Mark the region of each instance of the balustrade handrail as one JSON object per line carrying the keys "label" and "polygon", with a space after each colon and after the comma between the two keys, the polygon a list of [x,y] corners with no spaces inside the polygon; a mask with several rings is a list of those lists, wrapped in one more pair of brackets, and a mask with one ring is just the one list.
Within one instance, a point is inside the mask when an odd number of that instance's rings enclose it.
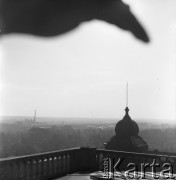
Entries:
{"label": "balustrade handrail", "polygon": [[[20,156],[16,157],[12,157],[2,158],[0,160],[0,164],[6,162],[10,162],[14,161],[25,160],[39,158],[48,156],[52,156],[56,154],[63,154],[72,152],[70,153],[72,153],[80,151],[81,148],[79,147],[75,147],[77,148],[62,149],[64,150],[51,151],[42,153],[38,153],[29,155]],[[137,157],[135,156],[149,157],[153,158],[160,157],[164,157],[168,158],[168,157],[172,158],[176,158],[176,156],[163,154],[157,154],[134,152],[123,151],[109,150],[101,149],[97,149],[95,150],[99,153],[114,154],[118,154],[132,156]]]}
{"label": "balustrade handrail", "polygon": [[176,156],[163,154],[155,154],[147,153],[135,152],[121,151],[109,150],[101,149],[97,149],[98,154],[99,153],[114,154],[119,154],[132,157],[137,157],[137,156],[139,157],[150,158],[148,157],[153,158],[157,158],[155,157],[162,158],[160,157],[164,158],[162,157],[169,158],[167,157],[176,159]]}
{"label": "balustrade handrail", "polygon": [[46,152],[42,153],[38,153],[34,154],[21,156],[15,157],[9,157],[0,159],[0,164],[4,163],[8,162],[7,163],[11,162],[27,160],[31,159],[40,158],[44,157],[51,156],[58,154],[72,153],[80,151],[80,147],[76,147],[78,148],[72,148],[61,150]]}

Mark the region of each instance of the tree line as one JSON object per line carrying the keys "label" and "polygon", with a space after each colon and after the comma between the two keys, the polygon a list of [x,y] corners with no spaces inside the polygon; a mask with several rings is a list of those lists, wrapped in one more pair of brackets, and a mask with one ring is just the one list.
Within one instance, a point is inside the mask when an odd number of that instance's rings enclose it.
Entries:
{"label": "tree line", "polygon": [[[115,133],[114,128],[110,127],[104,128],[92,127],[84,126],[84,128],[74,128],[74,126],[68,125],[64,125],[62,126],[54,126],[46,128],[36,127],[32,127],[26,131],[18,131],[14,133],[6,132],[0,132],[0,158],[1,158],[26,155],[45,152],[76,147],[87,146],[91,146],[99,148],[104,148],[104,143],[108,141]],[[147,142],[149,146],[152,150],[156,149],[163,152],[176,152],[176,128],[168,128],[163,130],[161,129],[149,129],[141,130],[140,135]]]}

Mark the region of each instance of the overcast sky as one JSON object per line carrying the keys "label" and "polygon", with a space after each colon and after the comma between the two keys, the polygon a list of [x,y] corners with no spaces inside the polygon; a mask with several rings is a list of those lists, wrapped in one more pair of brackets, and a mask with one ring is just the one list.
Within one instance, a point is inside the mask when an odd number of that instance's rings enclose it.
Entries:
{"label": "overcast sky", "polygon": [[150,44],[145,44],[137,40],[129,33],[104,22],[94,20],[90,22],[82,24],[75,30],[63,36],[55,37],[50,39],[37,37],[26,35],[10,35],[2,38],[0,44],[1,72],[1,115],[16,115],[29,116],[34,114],[34,110],[37,109],[37,116],[58,117],[97,117],[122,118],[124,114],[124,109],[126,105],[126,94],[125,90],[127,80],[129,84],[129,102],[130,114],[132,118],[143,118],[166,119],[170,122],[176,122],[176,83],[176,0],[126,0],[126,2],[131,5],[132,10],[146,29],[151,39]]}

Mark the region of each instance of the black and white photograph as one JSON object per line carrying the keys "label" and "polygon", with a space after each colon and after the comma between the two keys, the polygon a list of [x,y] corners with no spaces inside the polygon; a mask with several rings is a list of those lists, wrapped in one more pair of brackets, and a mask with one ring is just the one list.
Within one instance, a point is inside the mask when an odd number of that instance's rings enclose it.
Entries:
{"label": "black and white photograph", "polygon": [[87,180],[154,179],[176,179],[176,0],[0,0],[0,180]]}

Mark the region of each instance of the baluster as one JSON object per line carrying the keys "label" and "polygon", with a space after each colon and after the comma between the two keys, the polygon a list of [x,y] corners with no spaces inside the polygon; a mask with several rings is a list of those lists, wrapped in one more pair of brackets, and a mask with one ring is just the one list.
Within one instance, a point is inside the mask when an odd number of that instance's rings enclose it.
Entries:
{"label": "baluster", "polygon": [[[138,175],[137,173],[138,177],[142,177],[141,178],[143,177],[144,179],[143,169],[143,165],[141,165],[145,163],[143,162],[142,161],[142,157],[140,156],[135,156],[135,163],[136,161],[135,165],[136,164],[138,168]],[[148,164],[148,161],[147,162]]]}
{"label": "baluster", "polygon": [[100,168],[100,154],[98,152],[96,156],[97,160],[97,169],[99,172]]}
{"label": "baluster", "polygon": [[33,164],[33,160],[30,160],[29,163],[29,176],[31,180],[33,177],[33,167],[34,169]]}
{"label": "baluster", "polygon": [[42,161],[43,163],[42,158],[40,158],[38,162],[39,171],[38,172],[38,177],[41,177],[42,175]]}
{"label": "baluster", "polygon": [[[150,158],[145,158],[144,162],[145,161],[144,163],[150,165],[153,163],[153,159],[149,157]],[[148,171],[152,172],[152,168],[150,167],[148,167],[147,171]]]}
{"label": "baluster", "polygon": [[49,178],[52,174],[52,157],[50,157],[49,160]]}
{"label": "baluster", "polygon": [[20,172],[19,163],[17,161],[14,165],[14,178],[15,180],[19,180],[19,176]]}
{"label": "baluster", "polygon": [[57,174],[57,154],[54,158],[54,173]]}
{"label": "baluster", "polygon": [[62,165],[62,161],[61,163],[62,159],[61,156],[58,156],[58,171],[60,174],[61,170],[62,166],[61,168]]}
{"label": "baluster", "polygon": [[43,171],[42,169],[44,167],[42,166],[43,160],[41,157],[39,160],[39,172],[38,177],[40,177],[41,179]]}
{"label": "baluster", "polygon": [[140,177],[141,176],[140,171],[141,167],[140,166],[139,158],[135,156],[134,156],[131,162],[133,162],[135,165],[136,170],[135,168],[135,174],[134,174],[136,179]]}
{"label": "baluster", "polygon": [[38,158],[36,158],[35,161],[36,164],[35,165],[36,168],[35,173],[35,178],[41,177],[40,176],[40,159]]}
{"label": "baluster", "polygon": [[15,179],[14,168],[15,170],[14,163],[11,163],[11,171],[12,169],[11,174],[11,179],[14,180]]}
{"label": "baluster", "polygon": [[52,156],[50,159],[50,175],[53,176],[54,176],[55,172],[54,168],[55,168],[54,164],[54,160],[55,156]]}
{"label": "baluster", "polygon": [[71,155],[67,154],[67,168],[66,166],[67,169],[68,174],[70,170],[70,156]]}
{"label": "baluster", "polygon": [[[5,175],[7,175],[7,180],[11,180],[12,178],[12,164],[10,163],[6,166],[8,166],[8,171],[4,172]],[[4,179],[6,179],[5,176]],[[3,179],[3,178],[2,177],[2,179]]]}
{"label": "baluster", "polygon": [[62,173],[63,169],[63,155],[60,156],[59,167],[60,165],[59,169],[60,175]]}
{"label": "baluster", "polygon": [[57,171],[57,156],[55,156],[54,159],[54,172],[56,175]]}
{"label": "baluster", "polygon": [[45,164],[46,162],[46,176],[48,177],[50,173],[50,168],[49,161],[50,157],[46,157]]}
{"label": "baluster", "polygon": [[156,158],[156,159],[155,163],[159,165],[159,167],[156,166],[156,172],[161,172],[162,170],[162,165],[159,158]]}
{"label": "baluster", "polygon": [[[137,167],[139,163],[139,158],[135,156],[134,158],[133,156],[133,161],[135,165],[136,163]],[[138,172],[140,169],[141,168],[138,168]]]}
{"label": "baluster", "polygon": [[17,168],[15,163],[12,163],[12,180],[16,180],[17,178]]}
{"label": "baluster", "polygon": [[124,154],[119,157],[119,158],[124,161],[122,162],[121,167],[121,168],[124,172],[127,168],[128,164],[129,161],[128,156],[127,154]]}
{"label": "baluster", "polygon": [[3,180],[12,180],[13,176],[12,177],[13,169],[12,164],[10,163],[8,164],[4,163],[0,165],[0,180],[2,179]]}
{"label": "baluster", "polygon": [[12,178],[12,167],[11,163],[8,164],[6,164],[6,166],[7,170],[1,169],[1,168],[0,166],[0,170],[2,170],[2,172],[0,172],[0,180],[1,178],[1,173],[5,176],[1,179],[11,180]]}
{"label": "baluster", "polygon": [[65,171],[65,155],[61,155],[61,159],[60,164],[61,162],[60,167],[60,174],[63,175]]}
{"label": "baluster", "polygon": [[141,172],[141,162],[142,164],[141,159],[142,158],[135,156],[134,161],[135,159],[135,164],[136,164],[138,168],[138,172]]}
{"label": "baluster", "polygon": [[[141,179],[145,179],[146,171],[146,166],[145,168],[146,165],[144,161],[143,163],[144,159],[144,157],[143,159],[140,155],[138,158],[138,164],[137,164],[140,169],[140,171],[141,177],[140,175]],[[150,159],[148,159],[147,163],[147,165],[149,161],[150,163]]]}
{"label": "baluster", "polygon": [[107,160],[107,165],[104,166],[104,172],[109,171],[106,173],[110,173],[114,172],[113,165],[114,167],[113,160],[115,156],[113,153],[112,155],[108,153],[109,154],[105,154],[105,158],[104,156],[105,160]]}
{"label": "baluster", "polygon": [[55,162],[55,171],[57,175],[59,171],[59,156],[57,154]]}
{"label": "baluster", "polygon": [[122,154],[118,157],[122,160],[120,161],[123,161],[121,166],[123,171],[125,171],[128,165],[128,160],[129,162],[128,157],[129,155],[125,153]]}
{"label": "baluster", "polygon": [[99,163],[98,158],[99,160],[99,156],[100,155],[96,154],[96,169],[99,170]]}
{"label": "baluster", "polygon": [[48,177],[50,177],[51,171],[51,157],[49,157],[48,160]]}
{"label": "baluster", "polygon": [[33,178],[36,178],[36,176],[37,170],[36,172],[37,168],[37,164],[36,160],[37,159],[33,160]]}
{"label": "baluster", "polygon": [[61,155],[61,160],[60,164],[61,162],[60,167],[60,171],[63,172],[64,168],[64,155]]}
{"label": "baluster", "polygon": [[24,165],[23,161],[20,161],[19,164],[19,179],[21,179],[19,180],[24,179]]}
{"label": "baluster", "polygon": [[46,172],[45,169],[45,158],[41,158],[40,169],[41,167],[40,176],[43,177],[44,177]]}
{"label": "baluster", "polygon": [[27,178],[27,162],[24,160],[22,161],[23,165],[23,179],[26,180]]}
{"label": "baluster", "polygon": [[26,166],[27,168],[26,169],[27,175],[27,179],[30,179],[30,161],[28,159]]}
{"label": "baluster", "polygon": [[66,156],[64,154],[62,159],[63,165],[63,172],[67,171],[66,170]]}
{"label": "baluster", "polygon": [[122,158],[120,154],[114,153],[116,154],[112,154],[114,155],[110,158],[111,167],[112,171],[111,169],[112,173],[113,178],[114,176],[118,176],[119,174],[117,170],[116,169],[116,164],[119,160],[120,159]]}
{"label": "baluster", "polygon": [[99,156],[99,170],[102,171],[103,171],[103,154],[102,152]]}
{"label": "baluster", "polygon": [[66,153],[65,158],[65,172],[69,173],[68,172],[69,167],[68,160],[68,155]]}

